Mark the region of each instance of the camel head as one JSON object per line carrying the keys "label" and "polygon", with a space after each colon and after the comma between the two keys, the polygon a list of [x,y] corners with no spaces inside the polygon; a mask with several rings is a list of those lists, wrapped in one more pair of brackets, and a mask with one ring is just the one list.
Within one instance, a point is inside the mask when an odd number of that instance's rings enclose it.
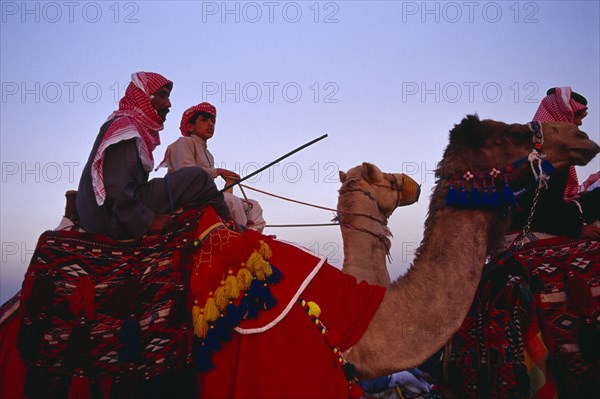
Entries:
{"label": "camel head", "polygon": [[401,173],[384,173],[376,165],[365,162],[361,165],[351,168],[346,172],[340,171],[339,175],[342,185],[339,191],[340,195],[348,192],[357,191],[361,191],[373,200],[376,201],[380,211],[388,218],[397,207],[413,204],[417,201],[420,193],[420,186],[412,178],[405,174]]}
{"label": "camel head", "polygon": [[[450,141],[438,166],[437,175],[439,177],[459,180],[470,172],[472,182],[478,179],[483,183],[483,178],[490,179],[490,173],[496,169],[500,172],[495,179],[501,179],[500,184],[504,184],[504,176],[516,190],[532,182],[534,178],[527,157],[532,153],[536,136],[530,124],[511,124],[490,120],[480,120],[477,115],[469,115],[450,131]],[[570,165],[585,165],[600,151],[600,147],[574,124],[558,122],[546,122],[541,125],[543,140],[541,147],[545,166],[548,170],[565,168]]]}

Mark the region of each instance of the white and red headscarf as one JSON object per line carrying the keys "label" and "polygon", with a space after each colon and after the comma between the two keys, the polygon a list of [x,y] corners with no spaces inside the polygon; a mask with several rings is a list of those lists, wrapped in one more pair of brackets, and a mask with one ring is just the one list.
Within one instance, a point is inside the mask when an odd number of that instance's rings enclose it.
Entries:
{"label": "white and red headscarf", "polygon": [[106,151],[108,147],[121,141],[135,138],[138,151],[144,170],[150,172],[154,165],[153,151],[160,143],[159,131],[163,129],[163,122],[151,102],[154,93],[160,88],[166,85],[172,87],[172,82],[157,73],[147,72],[137,72],[132,74],[130,83],[127,88],[124,96],[119,103],[119,109],[111,114],[107,120],[114,120],[106,132],[98,148],[92,164],[92,184],[98,205],[103,205],[106,195],[103,179],[103,164]]}
{"label": "white and red headscarf", "polygon": [[[543,98],[537,111],[532,120],[544,122],[556,121],[574,123],[574,114],[578,111],[587,109],[587,106],[576,101],[572,97],[572,91],[571,87],[559,87],[552,93]],[[567,201],[575,200],[578,196],[579,192],[579,185],[576,171],[574,166],[570,166],[568,179],[564,194],[564,200]]]}
{"label": "white and red headscarf", "polygon": [[214,116],[216,121],[217,112],[215,107],[211,104],[207,102],[203,102],[189,108],[183,113],[182,118],[180,124],[180,130],[183,136],[188,136],[187,125],[190,119],[195,113],[200,112],[204,112]]}

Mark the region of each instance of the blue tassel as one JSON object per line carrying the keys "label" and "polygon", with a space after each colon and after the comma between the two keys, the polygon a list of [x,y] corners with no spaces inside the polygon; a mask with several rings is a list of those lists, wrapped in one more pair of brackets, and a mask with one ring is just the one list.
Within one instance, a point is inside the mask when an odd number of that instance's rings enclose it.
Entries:
{"label": "blue tassel", "polygon": [[468,208],[469,206],[469,194],[463,185],[461,188],[459,196],[459,201],[458,203],[459,207],[464,208]]}
{"label": "blue tassel", "polygon": [[219,331],[216,330],[212,324],[209,328],[205,338],[204,339],[204,347],[211,352],[216,351],[220,351],[222,346],[221,345],[221,340],[219,336]]}
{"label": "blue tassel", "polygon": [[280,270],[271,264],[271,268],[273,272],[265,281],[269,284],[274,284],[278,283],[282,280],[283,276],[283,275]]}
{"label": "blue tassel", "polygon": [[231,341],[232,335],[231,333],[232,327],[229,327],[223,317],[221,317],[214,322],[214,327],[215,333],[220,341],[223,342],[227,342]]}
{"label": "blue tassel", "polygon": [[261,294],[260,299],[263,305],[264,309],[268,310],[268,309],[274,308],[277,302],[276,300],[273,296],[271,292],[269,287],[265,285],[264,284],[261,290]]}
{"label": "blue tassel", "polygon": [[516,202],[514,194],[512,188],[507,184],[509,183],[505,183],[503,191],[503,200],[504,204],[508,205],[512,205]]}
{"label": "blue tassel", "polygon": [[138,363],[141,359],[141,354],[142,350],[141,345],[141,328],[138,320],[132,317],[131,317],[123,321],[120,333],[121,340],[124,344],[119,353],[119,358],[121,362],[128,363]]}
{"label": "blue tassel", "polygon": [[458,202],[458,194],[452,183],[451,182],[449,189],[446,199],[446,206],[451,207],[453,207],[457,206]]}
{"label": "blue tassel", "polygon": [[252,298],[248,297],[247,304],[247,309],[246,318],[249,319],[254,319],[258,318],[259,313],[259,309],[258,304],[256,298]]}
{"label": "blue tassel", "polygon": [[552,165],[548,160],[543,160],[542,163],[542,169],[544,173],[550,176],[551,175],[555,172],[555,168]]}
{"label": "blue tassel", "polygon": [[247,317],[249,300],[247,295],[243,296],[245,297],[242,297],[237,307],[237,311],[242,319],[246,317]]}
{"label": "blue tassel", "polygon": [[233,304],[229,304],[226,309],[225,314],[223,318],[225,325],[229,328],[233,328],[238,326],[242,319],[244,315],[240,311],[240,309]]}
{"label": "blue tassel", "polygon": [[495,187],[492,188],[491,201],[491,207],[495,209],[500,207],[501,205],[501,200],[500,196]]}
{"label": "blue tassel", "polygon": [[481,207],[482,203],[482,197],[479,191],[476,187],[473,187],[472,191],[471,192],[471,198],[470,200],[471,208],[475,209],[479,209]]}
{"label": "blue tassel", "polygon": [[205,372],[214,369],[214,365],[212,361],[212,353],[203,343],[199,338],[195,337],[194,338],[192,346],[192,351],[194,362],[196,366],[196,370],[200,372]]}

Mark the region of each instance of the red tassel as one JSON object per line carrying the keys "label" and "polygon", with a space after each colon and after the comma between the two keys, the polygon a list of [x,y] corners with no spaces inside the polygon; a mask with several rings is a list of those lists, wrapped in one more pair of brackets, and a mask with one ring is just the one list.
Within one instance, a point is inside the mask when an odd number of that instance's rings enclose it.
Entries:
{"label": "red tassel", "polygon": [[85,375],[82,369],[76,369],[73,378],[72,378],[68,394],[68,399],[93,399],[89,379]]}
{"label": "red tassel", "polygon": [[71,312],[76,316],[80,316],[83,310],[83,316],[89,320],[93,320],[94,314],[95,285],[92,279],[88,276],[84,276],[79,279],[79,281],[71,296],[69,306]]}
{"label": "red tassel", "polygon": [[589,285],[572,272],[570,271],[565,285],[565,289],[567,296],[567,303],[569,308],[579,316],[583,316],[588,314],[587,309],[593,308],[593,302],[594,302]]}

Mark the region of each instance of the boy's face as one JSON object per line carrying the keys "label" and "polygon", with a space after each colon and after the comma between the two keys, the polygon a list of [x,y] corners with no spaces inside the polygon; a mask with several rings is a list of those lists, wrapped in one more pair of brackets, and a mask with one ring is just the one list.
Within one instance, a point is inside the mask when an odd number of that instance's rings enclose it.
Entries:
{"label": "boy's face", "polygon": [[199,115],[194,123],[188,123],[187,130],[190,136],[195,135],[205,140],[212,138],[214,134],[215,124],[214,118],[208,117],[202,116],[204,115]]}

